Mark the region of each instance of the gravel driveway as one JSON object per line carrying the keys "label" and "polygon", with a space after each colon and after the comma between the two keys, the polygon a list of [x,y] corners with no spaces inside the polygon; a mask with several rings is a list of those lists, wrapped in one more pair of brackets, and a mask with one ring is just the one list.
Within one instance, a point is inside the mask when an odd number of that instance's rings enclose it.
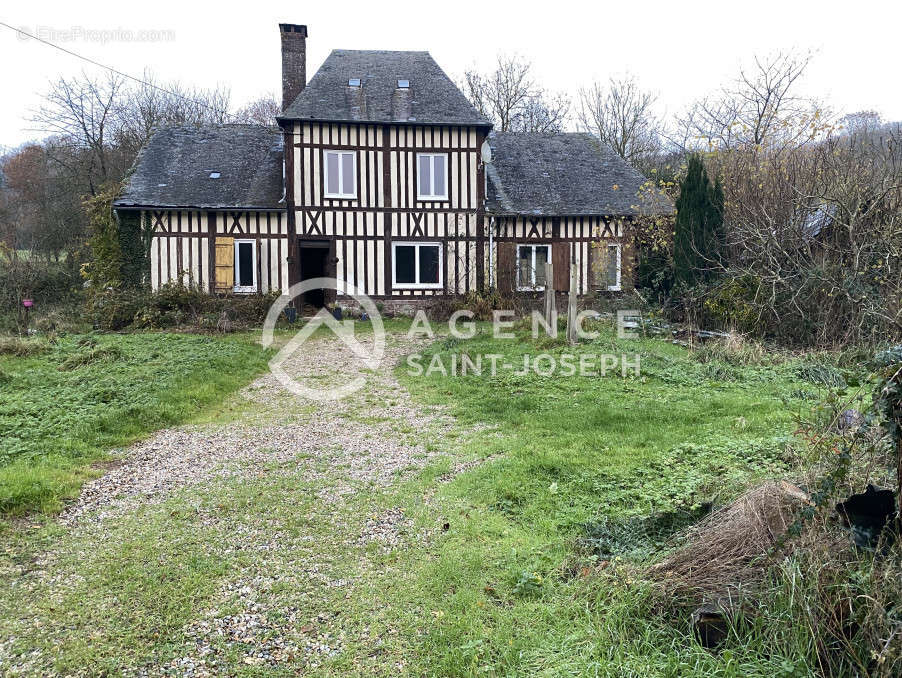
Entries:
{"label": "gravel driveway", "polygon": [[[236,563],[200,610],[171,638],[161,639],[170,648],[157,660],[132,663],[120,657],[107,657],[108,663],[124,675],[234,675],[251,670],[313,670],[341,654],[349,634],[378,651],[381,639],[369,636],[368,627],[341,618],[341,600],[355,595],[355,588],[377,556],[410,543],[423,543],[430,538],[430,528],[418,530],[402,508],[373,502],[435,458],[446,454],[445,441],[450,433],[466,434],[444,410],[414,403],[392,373],[399,359],[419,347],[403,335],[388,335],[385,358],[378,369],[368,370],[333,337],[314,337],[283,366],[289,372],[321,386],[362,374],[367,378],[364,389],[342,400],[322,403],[299,399],[267,373],[234,396],[229,406],[231,421],[166,429],[123,451],[103,476],[86,483],[80,497],[59,516],[68,546],[51,547],[13,575],[13,585],[28,591],[27,601],[38,601],[35,611],[22,612],[0,635],[0,667],[11,674],[52,675],[53,657],[39,650],[24,651],[23,638],[33,635],[34,646],[51,647],[69,628],[44,614],[86,581],[71,556],[114,546],[113,527],[128,523],[140,527],[143,514],[174,501],[194,501],[188,530],[211,531],[219,536],[204,545],[204,554]],[[281,506],[227,512],[216,509],[249,486],[266,488],[272,482],[274,497],[280,487],[301,486],[314,493],[303,516],[316,534],[285,527],[289,510],[277,516]],[[474,462],[460,461],[435,481],[442,484]],[[423,494],[423,501],[430,502],[434,487]]]}
{"label": "gravel driveway", "polygon": [[[399,359],[421,346],[402,335],[387,335],[384,359],[377,370],[371,371],[332,337],[313,337],[282,366],[291,375],[320,387],[365,375],[366,383],[360,392],[336,401],[318,403],[294,396],[268,372],[237,394],[236,405],[243,410],[238,420],[223,426],[192,426],[161,430],[123,452],[120,464],[113,464],[107,474],[86,484],[79,499],[65,510],[60,519],[70,525],[84,520],[101,521],[123,510],[133,510],[137,504],[162,500],[178,488],[209,481],[212,477],[235,477],[253,470],[255,464],[282,462],[303,455],[315,455],[320,469],[325,461],[330,470],[341,467],[346,480],[385,485],[403,472],[422,466],[432,454],[423,447],[420,436],[404,434],[453,428],[454,421],[437,409],[414,405],[408,393],[397,381],[392,373]],[[343,491],[339,488],[324,488],[324,494]],[[317,469],[311,468],[308,477],[316,477]]]}

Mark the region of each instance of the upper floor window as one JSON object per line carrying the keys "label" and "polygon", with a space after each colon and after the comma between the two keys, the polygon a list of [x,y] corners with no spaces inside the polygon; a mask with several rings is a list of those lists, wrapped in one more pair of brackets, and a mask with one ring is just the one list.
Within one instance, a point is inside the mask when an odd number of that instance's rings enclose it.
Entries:
{"label": "upper floor window", "polygon": [[417,155],[418,168],[417,195],[418,200],[448,200],[447,173],[447,154],[440,154],[422,153]]}
{"label": "upper floor window", "polygon": [[325,150],[324,155],[325,170],[324,174],[325,186],[325,198],[356,198],[357,193],[356,182],[356,152]]}

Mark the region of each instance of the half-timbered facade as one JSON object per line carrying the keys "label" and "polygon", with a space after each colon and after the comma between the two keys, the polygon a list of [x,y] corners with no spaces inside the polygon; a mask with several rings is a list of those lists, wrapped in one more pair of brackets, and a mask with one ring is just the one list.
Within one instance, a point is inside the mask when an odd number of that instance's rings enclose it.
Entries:
{"label": "half-timbered facade", "polygon": [[633,250],[632,221],[641,214],[670,211],[670,207],[656,191],[647,190],[645,177],[589,134],[530,135],[493,132],[489,138],[492,160],[487,164],[488,180],[487,208],[495,274],[494,282],[502,292],[511,293],[543,290],[545,285],[541,264],[551,260],[555,279],[551,283],[557,291],[568,292],[571,266],[576,266],[578,291],[582,294],[598,291],[619,292],[632,288]]}
{"label": "half-timbered facade", "polygon": [[154,290],[171,281],[217,293],[265,293],[289,288],[288,260],[290,239],[284,199],[282,135],[278,129],[251,125],[224,125],[207,127],[177,126],[158,131],[142,150],[126,188],[114,204],[118,212],[137,211],[150,238],[147,279]]}
{"label": "half-timbered facade", "polygon": [[345,282],[342,291],[358,290],[377,298],[420,297],[463,293],[484,287],[484,226],[485,178],[481,152],[491,124],[477,112],[427,52],[404,52],[334,50],[312,80],[285,110],[280,119],[291,154],[286,154],[288,211],[297,235],[297,267],[292,274],[298,281],[317,276],[324,269],[314,254],[328,241],[327,274]]}
{"label": "half-timbered facade", "polygon": [[125,192],[115,204],[117,210],[138,210],[151,234],[149,283],[155,288],[175,280],[217,293],[261,293],[282,290],[310,278],[338,278],[339,290],[307,295],[306,301],[319,305],[355,292],[395,302],[426,304],[436,297],[495,287],[506,293],[533,293],[544,289],[544,261],[554,261],[554,289],[567,290],[571,265],[577,267],[580,293],[629,289],[630,221],[636,214],[642,175],[586,134],[542,136],[491,133],[491,124],[474,108],[427,52],[334,50],[308,84],[306,80],[306,27],[281,23],[283,106],[278,129],[246,125],[164,129],[154,135],[142,153]]}

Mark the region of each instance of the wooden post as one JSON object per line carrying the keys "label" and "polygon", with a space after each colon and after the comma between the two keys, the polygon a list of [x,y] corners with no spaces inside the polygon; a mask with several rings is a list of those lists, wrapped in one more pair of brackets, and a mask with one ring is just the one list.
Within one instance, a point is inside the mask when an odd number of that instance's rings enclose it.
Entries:
{"label": "wooden post", "polygon": [[[544,314],[546,325],[550,327],[556,326],[556,312],[553,268],[553,263],[549,260],[545,265],[544,307]],[[557,336],[555,328],[555,337]]]}
{"label": "wooden post", "polygon": [[568,298],[568,321],[567,325],[568,343],[574,346],[577,342],[577,329],[576,325],[578,296],[578,272],[575,257],[571,255],[570,276],[570,282]]}

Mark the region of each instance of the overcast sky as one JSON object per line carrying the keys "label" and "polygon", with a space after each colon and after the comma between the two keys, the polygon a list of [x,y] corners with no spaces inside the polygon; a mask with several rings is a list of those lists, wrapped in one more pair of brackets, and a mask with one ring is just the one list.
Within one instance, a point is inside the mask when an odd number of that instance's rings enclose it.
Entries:
{"label": "overcast sky", "polygon": [[[522,54],[532,61],[540,84],[574,94],[584,84],[628,71],[645,87],[659,93],[662,112],[673,113],[731,78],[754,55],[792,48],[817,52],[804,83],[806,93],[819,96],[844,113],[873,108],[889,120],[902,120],[902,91],[898,76],[901,3],[862,0],[852,3],[778,1],[734,2],[681,2],[505,3],[486,0],[443,3],[323,1],[311,3],[197,2],[163,0],[147,3],[124,2],[16,1],[0,8],[0,21],[28,30],[92,59],[139,77],[148,68],[162,81],[177,79],[191,86],[229,85],[235,107],[264,93],[280,91],[279,22],[308,25],[308,79],[333,48],[428,50],[449,75],[455,78],[470,66],[488,69],[499,52]],[[0,145],[13,146],[39,136],[27,120],[52,79],[100,70],[0,26],[0,60],[3,98],[0,107]],[[138,41],[125,37],[155,31],[161,33],[156,41]],[[115,34],[104,43],[100,32]]]}

